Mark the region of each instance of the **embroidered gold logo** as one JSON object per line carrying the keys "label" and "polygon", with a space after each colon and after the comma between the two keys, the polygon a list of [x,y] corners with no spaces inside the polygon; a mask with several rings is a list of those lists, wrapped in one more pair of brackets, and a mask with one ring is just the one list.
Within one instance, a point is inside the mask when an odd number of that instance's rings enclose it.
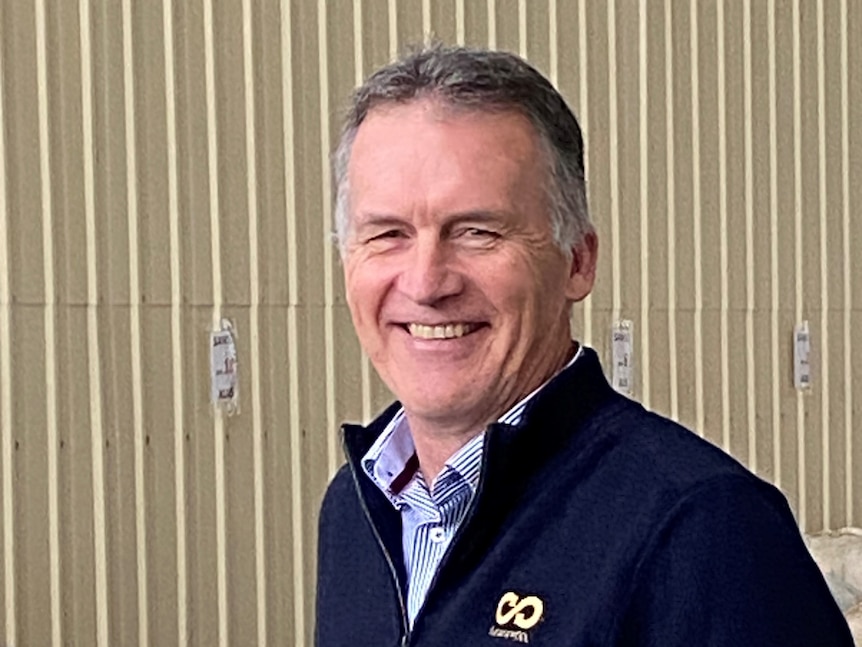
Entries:
{"label": "embroidered gold logo", "polygon": [[526,596],[522,598],[515,593],[510,591],[504,594],[498,603],[495,616],[496,624],[489,629],[489,636],[504,638],[525,644],[529,644],[529,636],[526,632],[533,628],[543,618],[544,604],[542,600],[536,596]]}
{"label": "embroidered gold logo", "polygon": [[515,592],[507,592],[501,598],[496,609],[496,620],[499,625],[504,626],[511,623],[523,630],[528,630],[535,626],[542,618],[544,607],[542,600],[535,596],[528,596],[521,599]]}

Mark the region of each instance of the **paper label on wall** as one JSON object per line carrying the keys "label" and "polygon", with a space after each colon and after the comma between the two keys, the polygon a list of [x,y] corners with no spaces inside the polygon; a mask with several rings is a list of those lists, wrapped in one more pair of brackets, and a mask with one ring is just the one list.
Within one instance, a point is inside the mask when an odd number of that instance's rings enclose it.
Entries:
{"label": "paper label on wall", "polygon": [[811,387],[811,374],[810,355],[811,343],[810,334],[807,321],[803,321],[794,328],[794,382],[795,388],[801,391],[808,391]]}
{"label": "paper label on wall", "polygon": [[211,362],[211,401],[217,406],[231,412],[235,411],[238,401],[238,370],[236,344],[231,323],[223,319],[221,330],[211,331],[210,338]]}
{"label": "paper label on wall", "polygon": [[631,395],[633,390],[633,365],[632,322],[628,320],[621,320],[614,325],[612,329],[612,385],[619,392],[625,395]]}

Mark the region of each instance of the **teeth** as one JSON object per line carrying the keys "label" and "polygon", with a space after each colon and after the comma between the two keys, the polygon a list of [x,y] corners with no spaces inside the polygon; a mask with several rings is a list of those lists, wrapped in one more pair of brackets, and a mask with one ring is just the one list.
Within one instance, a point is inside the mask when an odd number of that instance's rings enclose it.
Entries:
{"label": "teeth", "polygon": [[407,325],[411,336],[426,339],[448,339],[459,338],[475,330],[475,324],[463,323],[431,326],[420,324],[412,323]]}

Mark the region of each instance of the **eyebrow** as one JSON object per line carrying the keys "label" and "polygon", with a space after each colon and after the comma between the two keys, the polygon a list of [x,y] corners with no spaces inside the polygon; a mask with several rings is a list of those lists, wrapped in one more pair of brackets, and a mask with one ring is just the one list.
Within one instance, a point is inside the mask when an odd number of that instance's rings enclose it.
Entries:
{"label": "eyebrow", "polygon": [[[451,213],[443,217],[440,224],[443,229],[450,229],[461,224],[468,223],[501,225],[513,219],[513,215],[509,211],[488,209],[488,210],[479,209],[468,211]],[[354,231],[390,227],[413,226],[409,219],[392,214],[370,212],[357,215],[353,225]]]}
{"label": "eyebrow", "polygon": [[444,219],[444,226],[449,226],[466,222],[489,223],[502,223],[513,218],[510,212],[502,210],[475,210],[477,211],[458,212],[451,214]]}
{"label": "eyebrow", "polygon": [[403,225],[408,222],[405,218],[390,214],[365,213],[358,216],[355,220],[354,224],[357,229],[370,226],[375,226],[379,227],[384,226],[399,225]]}

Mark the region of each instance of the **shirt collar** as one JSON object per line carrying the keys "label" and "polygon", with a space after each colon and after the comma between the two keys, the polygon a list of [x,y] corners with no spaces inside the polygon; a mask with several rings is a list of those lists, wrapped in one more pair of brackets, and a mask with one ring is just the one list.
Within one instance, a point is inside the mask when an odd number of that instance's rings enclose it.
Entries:
{"label": "shirt collar", "polygon": [[[413,479],[418,469],[418,461],[412,436],[404,410],[400,408],[393,417],[360,462],[366,474],[395,505],[400,505],[400,493]],[[478,484],[485,432],[483,431],[446,461],[445,465],[461,474],[474,492]],[[578,345],[577,351],[572,358],[560,371],[522,399],[500,417],[498,422],[516,426],[521,423],[527,404],[560,372],[572,366],[583,353],[583,345]]]}

